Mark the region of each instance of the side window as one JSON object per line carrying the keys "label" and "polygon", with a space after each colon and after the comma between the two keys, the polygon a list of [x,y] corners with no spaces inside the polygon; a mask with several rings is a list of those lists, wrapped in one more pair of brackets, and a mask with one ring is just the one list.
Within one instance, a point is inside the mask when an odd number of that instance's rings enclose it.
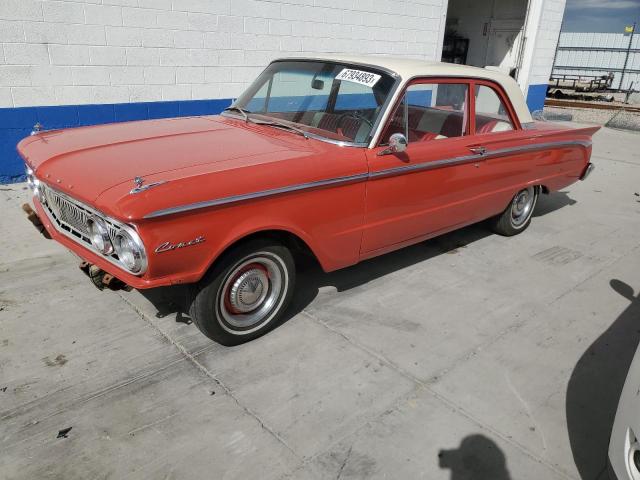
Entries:
{"label": "side window", "polygon": [[409,142],[421,142],[461,136],[468,134],[467,108],[468,102],[468,86],[464,84],[456,84],[420,83],[409,86],[383,137],[383,143],[387,142],[392,133],[402,133],[406,135]]}
{"label": "side window", "polygon": [[507,110],[500,97],[493,88],[483,85],[476,85],[475,90],[475,111],[476,133],[481,134],[513,130],[514,128]]}

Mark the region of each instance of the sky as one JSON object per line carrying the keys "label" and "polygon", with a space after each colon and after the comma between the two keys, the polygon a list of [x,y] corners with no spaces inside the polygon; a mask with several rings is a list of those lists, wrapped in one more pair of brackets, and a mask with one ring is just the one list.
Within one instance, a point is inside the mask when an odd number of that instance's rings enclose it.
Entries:
{"label": "sky", "polygon": [[[570,32],[603,32],[624,33],[624,25],[632,25],[634,21],[640,23],[640,0],[567,0],[563,24],[563,31]],[[636,27],[636,34],[640,34],[640,27]]]}

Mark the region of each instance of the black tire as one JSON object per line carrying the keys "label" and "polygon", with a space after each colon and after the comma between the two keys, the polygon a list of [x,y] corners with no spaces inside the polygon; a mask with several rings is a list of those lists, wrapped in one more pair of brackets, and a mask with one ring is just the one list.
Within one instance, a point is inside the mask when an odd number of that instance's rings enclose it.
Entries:
{"label": "black tire", "polygon": [[[505,210],[499,215],[490,220],[492,230],[496,233],[505,236],[512,236],[521,233],[529,226],[539,193],[540,189],[536,186],[531,186],[523,189],[517,192],[509,203]],[[525,195],[527,196],[523,206],[522,200]]]}
{"label": "black tire", "polygon": [[295,285],[296,275],[294,259],[289,249],[273,240],[265,239],[256,239],[238,245],[223,255],[201,281],[191,287],[191,300],[189,313],[193,322],[204,335],[221,344],[228,346],[237,345],[254,339],[266,333],[280,321],[291,300]]}

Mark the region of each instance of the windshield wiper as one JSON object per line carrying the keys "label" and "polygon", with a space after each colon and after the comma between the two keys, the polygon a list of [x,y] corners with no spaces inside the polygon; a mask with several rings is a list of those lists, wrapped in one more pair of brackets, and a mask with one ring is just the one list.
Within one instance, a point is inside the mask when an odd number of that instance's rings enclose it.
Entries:
{"label": "windshield wiper", "polygon": [[258,120],[254,118],[249,118],[249,116],[252,112],[236,106],[231,106],[224,109],[224,111],[231,111],[240,113],[243,117],[244,121],[247,123],[251,122],[252,123],[260,125],[272,126],[289,130],[304,136],[305,140],[309,138],[308,134],[303,130],[285,123],[283,123],[273,120]]}
{"label": "windshield wiper", "polygon": [[225,108],[224,111],[232,111],[241,113],[245,122],[248,123],[249,119],[248,114],[252,113],[252,112],[236,106],[232,106]]}
{"label": "windshield wiper", "polygon": [[253,119],[251,121],[256,124],[261,125],[271,126],[286,129],[302,135],[305,139],[309,139],[308,133],[301,129],[290,125],[285,123],[283,123],[276,121],[265,121]]}

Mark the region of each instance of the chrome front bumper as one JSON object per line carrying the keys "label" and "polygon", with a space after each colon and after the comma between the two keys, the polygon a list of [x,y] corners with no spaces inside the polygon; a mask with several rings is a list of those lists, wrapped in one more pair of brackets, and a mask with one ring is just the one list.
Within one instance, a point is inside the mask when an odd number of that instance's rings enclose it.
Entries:
{"label": "chrome front bumper", "polygon": [[580,180],[586,180],[586,179],[591,173],[595,168],[595,166],[593,163],[589,162],[586,167],[580,178]]}

